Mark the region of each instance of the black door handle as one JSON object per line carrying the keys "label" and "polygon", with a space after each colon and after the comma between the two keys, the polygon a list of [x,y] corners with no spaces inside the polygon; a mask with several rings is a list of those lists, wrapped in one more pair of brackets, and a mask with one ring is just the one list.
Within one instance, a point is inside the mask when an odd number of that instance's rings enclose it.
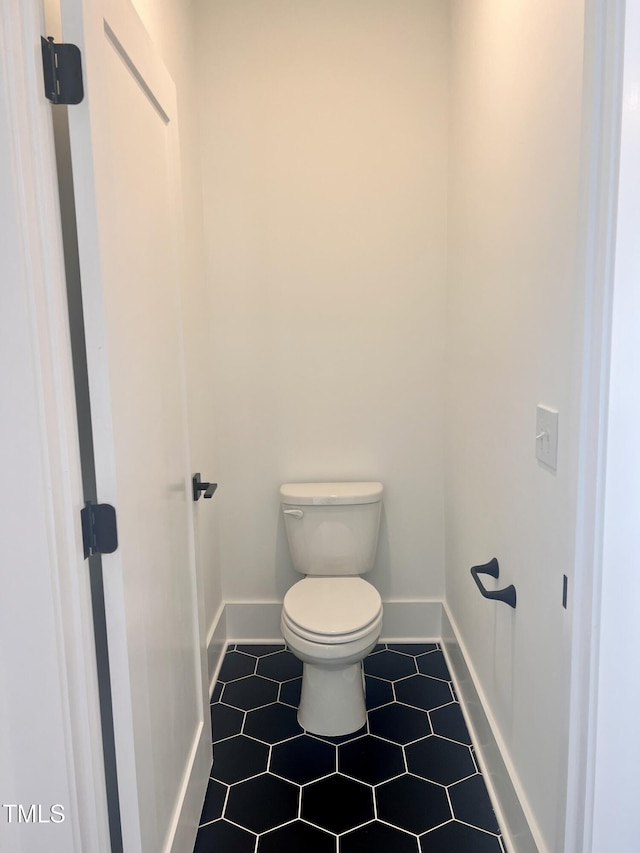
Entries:
{"label": "black door handle", "polygon": [[193,500],[197,501],[201,496],[202,491],[205,499],[211,499],[217,488],[218,483],[202,482],[200,473],[194,474],[192,479],[193,495]]}

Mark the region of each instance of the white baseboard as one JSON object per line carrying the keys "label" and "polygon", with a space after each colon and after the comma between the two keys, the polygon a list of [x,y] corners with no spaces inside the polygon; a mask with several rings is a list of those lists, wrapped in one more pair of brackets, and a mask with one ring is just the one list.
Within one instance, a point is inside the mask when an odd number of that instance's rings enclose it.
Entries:
{"label": "white baseboard", "polygon": [[[395,600],[384,602],[383,622],[381,636],[383,641],[409,642],[419,640],[438,640],[441,635],[441,620],[442,606],[440,601],[432,600],[421,601],[411,600],[405,601]],[[280,620],[282,605],[281,601],[263,602],[244,602],[226,602],[225,611],[228,640],[234,642],[282,642],[282,635],[280,629]]]}
{"label": "white baseboard", "polygon": [[525,808],[526,804],[519,786],[512,766],[500,737],[497,725],[489,709],[454,622],[443,603],[442,610],[442,644],[445,655],[476,750],[476,754],[500,824],[507,849],[511,853],[546,853],[546,848],[531,814]]}
{"label": "white baseboard", "polygon": [[208,783],[211,764],[211,745],[208,725],[201,723],[193,743],[178,799],[179,805],[174,814],[167,840],[162,849],[171,853],[178,853],[192,849],[196,839],[197,828]]}
{"label": "white baseboard", "polygon": [[228,643],[227,632],[226,607],[224,601],[220,606],[211,624],[207,637],[207,659],[209,678],[209,697],[213,692],[226,648]]}
{"label": "white baseboard", "polygon": [[383,621],[381,635],[381,642],[415,642],[438,641],[441,635],[441,624],[442,602],[438,600],[394,600],[383,602]]}
{"label": "white baseboard", "polygon": [[282,601],[262,601],[258,602],[244,601],[239,602],[227,601],[225,608],[227,631],[227,637],[230,642],[254,642],[263,643],[284,642],[280,628],[280,619],[282,608]]}

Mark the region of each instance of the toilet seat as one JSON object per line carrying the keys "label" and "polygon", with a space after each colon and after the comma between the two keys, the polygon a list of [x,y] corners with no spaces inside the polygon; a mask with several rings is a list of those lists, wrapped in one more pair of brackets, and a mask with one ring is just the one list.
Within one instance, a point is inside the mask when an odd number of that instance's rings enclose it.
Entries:
{"label": "toilet seat", "polygon": [[365,637],[372,629],[379,626],[382,610],[382,603],[379,593],[371,584],[357,576],[335,576],[331,577],[306,577],[288,590],[283,603],[282,621],[294,634],[311,642],[323,644],[337,644],[353,642]]}

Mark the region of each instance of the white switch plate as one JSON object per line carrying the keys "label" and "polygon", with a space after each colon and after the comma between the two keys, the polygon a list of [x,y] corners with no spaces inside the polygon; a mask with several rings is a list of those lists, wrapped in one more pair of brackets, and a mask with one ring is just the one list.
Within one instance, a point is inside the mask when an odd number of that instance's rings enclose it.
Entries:
{"label": "white switch plate", "polygon": [[548,467],[553,470],[557,470],[558,423],[558,411],[539,405],[536,408],[536,455],[538,460]]}

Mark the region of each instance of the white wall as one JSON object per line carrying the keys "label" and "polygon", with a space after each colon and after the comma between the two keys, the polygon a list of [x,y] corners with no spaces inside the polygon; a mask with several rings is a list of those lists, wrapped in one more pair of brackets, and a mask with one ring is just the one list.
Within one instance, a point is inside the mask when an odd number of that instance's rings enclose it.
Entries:
{"label": "white wall", "polygon": [[443,592],[442,387],[446,217],[448,4],[442,0],[328,0],[322,3],[297,0],[203,0],[198,3],[201,119],[208,275],[214,306],[210,360],[215,374],[216,436],[224,455],[220,462],[221,558],[225,599],[278,600],[294,580],[278,506],[278,486],[287,481],[380,479],[387,488],[378,560],[372,578],[385,598],[440,598]]}
{"label": "white wall", "polygon": [[[448,305],[446,504],[447,604],[512,768],[541,850],[562,850],[566,773],[568,631],[570,615],[561,605],[562,574],[571,575],[575,529],[575,493],[582,293],[576,276],[582,81],[583,1],[530,0],[516,4],[495,0],[455,0],[452,6],[451,200]],[[539,402],[559,409],[558,472],[546,471],[535,458],[535,407]],[[517,610],[481,599],[468,569],[495,556],[501,564],[500,587],[514,582],[518,597]]]}
{"label": "white wall", "polygon": [[[159,51],[176,85],[178,103],[187,265],[182,290],[190,447],[193,472],[200,471],[204,481],[218,479],[218,458],[220,443],[215,434],[213,424],[213,390],[210,375],[211,330],[209,326],[210,294],[204,273],[204,257],[200,158],[199,153],[194,50],[194,16],[191,4],[180,0],[132,0],[134,5]],[[219,566],[217,500],[200,500],[195,507],[198,561],[205,583],[205,611],[209,630],[221,604],[221,583]]]}

